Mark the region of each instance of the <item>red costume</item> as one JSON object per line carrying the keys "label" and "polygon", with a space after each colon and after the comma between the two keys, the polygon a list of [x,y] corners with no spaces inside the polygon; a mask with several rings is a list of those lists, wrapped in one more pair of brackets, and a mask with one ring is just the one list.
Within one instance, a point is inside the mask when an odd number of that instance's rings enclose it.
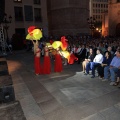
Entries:
{"label": "red costume", "polygon": [[79,59],[72,53],[70,56],[70,58],[68,62],[69,64],[73,64],[75,60],[76,61]]}
{"label": "red costume", "polygon": [[54,71],[57,72],[61,72],[63,70],[62,63],[62,59],[60,55],[61,54],[56,54],[55,56],[55,60]]}
{"label": "red costume", "polygon": [[[40,57],[36,56],[34,58],[34,64],[35,70],[35,74],[41,74],[42,72],[42,68],[40,62]],[[36,52],[37,53],[41,52],[40,51],[40,50]]]}
{"label": "red costume", "polygon": [[[43,74],[50,74],[51,70],[51,66],[50,57],[48,56],[44,56],[43,69]],[[44,51],[47,52],[49,51]]]}

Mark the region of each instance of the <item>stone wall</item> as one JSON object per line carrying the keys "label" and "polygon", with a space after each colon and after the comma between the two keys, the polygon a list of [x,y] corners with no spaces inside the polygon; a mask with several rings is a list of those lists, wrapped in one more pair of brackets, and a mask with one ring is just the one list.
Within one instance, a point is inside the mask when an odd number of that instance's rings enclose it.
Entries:
{"label": "stone wall", "polygon": [[[116,27],[118,23],[119,25],[120,21],[120,3],[116,3],[112,4],[109,4],[109,10],[108,14],[109,18],[109,35],[116,35]],[[115,2],[114,0],[113,2]]]}
{"label": "stone wall", "polygon": [[87,23],[87,19],[89,16],[89,2],[86,0],[83,1],[79,0],[60,0],[62,1],[56,0],[49,0],[49,5],[50,5],[48,10],[49,30],[51,35],[70,35],[68,34],[76,35],[78,33],[88,33],[89,31],[88,25]]}

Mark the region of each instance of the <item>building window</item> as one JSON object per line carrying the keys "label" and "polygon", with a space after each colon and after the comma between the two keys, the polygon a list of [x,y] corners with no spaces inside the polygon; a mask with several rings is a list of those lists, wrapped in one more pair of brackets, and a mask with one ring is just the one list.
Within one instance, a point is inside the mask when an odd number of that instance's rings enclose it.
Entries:
{"label": "building window", "polygon": [[41,0],[33,0],[34,2],[34,4],[41,4]]}
{"label": "building window", "polygon": [[14,0],[14,2],[21,3],[22,3],[22,0]]}
{"label": "building window", "polygon": [[35,21],[42,22],[41,12],[41,8],[34,8],[34,15]]}
{"label": "building window", "polygon": [[15,19],[17,21],[23,21],[23,8],[21,7],[14,7]]}
{"label": "building window", "polygon": [[98,5],[96,3],[96,9]]}
{"label": "building window", "polygon": [[25,21],[33,21],[33,10],[32,6],[24,5],[25,18]]}
{"label": "building window", "polygon": [[98,4],[99,9],[100,8],[100,4]]}
{"label": "building window", "polygon": [[106,8],[108,8],[108,4],[106,4]]}

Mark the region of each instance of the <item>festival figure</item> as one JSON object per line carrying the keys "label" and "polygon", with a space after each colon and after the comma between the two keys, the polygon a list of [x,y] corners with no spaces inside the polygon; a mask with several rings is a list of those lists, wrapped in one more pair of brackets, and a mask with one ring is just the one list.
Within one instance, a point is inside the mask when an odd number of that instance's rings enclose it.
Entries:
{"label": "festival figure", "polygon": [[34,46],[34,62],[35,74],[38,75],[42,73],[42,70],[40,62],[40,58],[41,50],[39,49],[39,45],[38,41],[34,42],[35,41],[32,41]]}
{"label": "festival figure", "polygon": [[56,72],[61,72],[63,69],[62,63],[62,59],[60,53],[59,52],[59,48],[57,48],[56,51],[57,51],[55,55],[55,59],[54,70]]}
{"label": "festival figure", "polygon": [[70,54],[70,58],[68,62],[68,63],[72,65],[73,64],[75,63],[73,62],[78,60],[78,58],[72,53]]}
{"label": "festival figure", "polygon": [[43,69],[43,74],[50,74],[51,70],[51,65],[49,53],[49,49],[47,45],[44,47],[44,56]]}

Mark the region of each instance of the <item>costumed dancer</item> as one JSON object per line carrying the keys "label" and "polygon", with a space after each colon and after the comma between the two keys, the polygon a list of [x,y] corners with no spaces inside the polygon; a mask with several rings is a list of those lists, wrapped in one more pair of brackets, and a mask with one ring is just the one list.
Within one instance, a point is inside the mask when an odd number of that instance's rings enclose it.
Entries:
{"label": "costumed dancer", "polygon": [[34,50],[34,62],[35,74],[37,75],[42,74],[42,68],[40,62],[40,58],[41,50],[40,50],[38,41],[34,42],[33,40]]}
{"label": "costumed dancer", "polygon": [[[40,51],[38,40],[40,40],[42,38],[42,34],[41,30],[36,28],[36,26],[30,26],[28,29],[28,33],[26,37],[27,40],[32,40],[34,48],[33,47],[34,53],[35,57],[34,55],[34,60],[35,74],[38,75],[42,73],[42,69],[40,68],[42,68],[40,63],[40,59],[41,49]],[[34,40],[36,41],[33,41]]]}
{"label": "costumed dancer", "polygon": [[77,61],[79,59],[71,52],[69,61],[67,62],[70,64],[74,64],[74,61]]}
{"label": "costumed dancer", "polygon": [[62,64],[62,60],[61,56],[59,52],[59,48],[57,48],[56,51],[57,51],[55,55],[55,59],[54,68],[54,72],[62,72],[63,68]]}
{"label": "costumed dancer", "polygon": [[44,56],[43,69],[43,74],[50,74],[51,70],[51,65],[49,53],[49,49],[47,45],[47,42],[46,45],[44,48],[44,54],[45,52]]}

